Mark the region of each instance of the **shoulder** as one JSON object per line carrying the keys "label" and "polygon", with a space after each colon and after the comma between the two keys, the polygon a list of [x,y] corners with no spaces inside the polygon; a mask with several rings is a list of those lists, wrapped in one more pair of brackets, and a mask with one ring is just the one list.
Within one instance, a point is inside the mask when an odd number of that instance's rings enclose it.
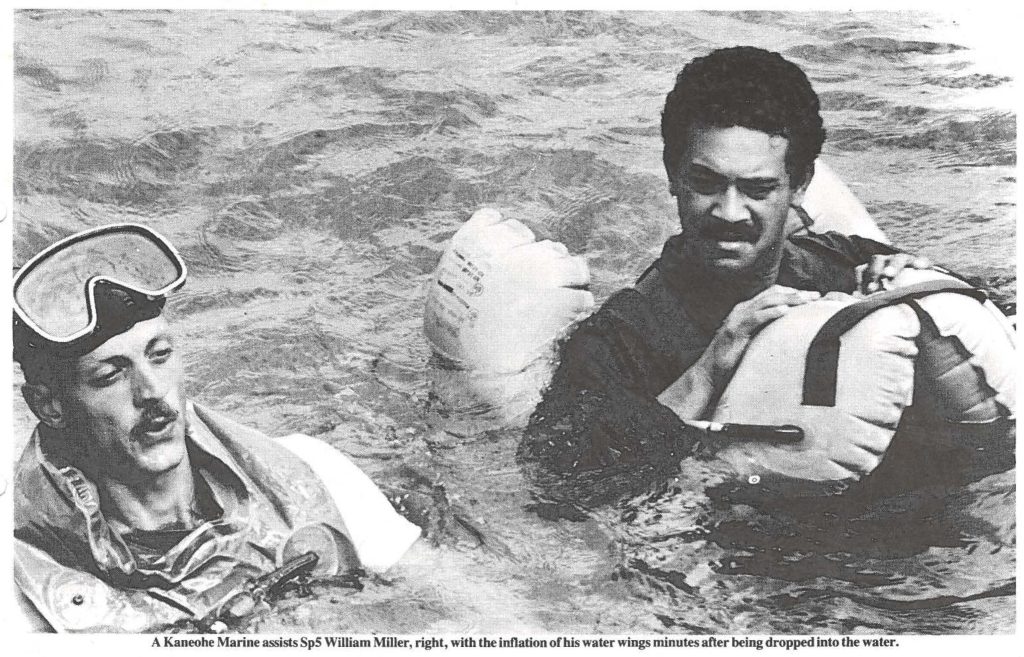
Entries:
{"label": "shoulder", "polygon": [[273,438],[228,418],[223,414],[198,404],[191,404],[195,414],[218,439],[231,443],[224,446],[236,453],[241,446],[251,453],[244,458],[249,469],[266,470],[266,475],[258,484],[265,485],[269,477],[280,479],[285,475],[289,482],[284,486],[291,489],[297,486],[306,489],[299,480],[315,482],[329,500],[337,514],[336,518],[322,517],[350,539],[363,566],[372,571],[383,572],[399,560],[404,553],[419,537],[419,529],[396,512],[380,489],[362,470],[337,448],[323,440],[301,434]]}
{"label": "shoulder", "polygon": [[55,549],[60,545],[51,540],[54,528],[72,526],[77,518],[73,504],[61,488],[61,479],[54,466],[46,462],[39,447],[40,436],[37,429],[25,446],[14,468],[13,515],[15,533],[38,544],[46,544]]}

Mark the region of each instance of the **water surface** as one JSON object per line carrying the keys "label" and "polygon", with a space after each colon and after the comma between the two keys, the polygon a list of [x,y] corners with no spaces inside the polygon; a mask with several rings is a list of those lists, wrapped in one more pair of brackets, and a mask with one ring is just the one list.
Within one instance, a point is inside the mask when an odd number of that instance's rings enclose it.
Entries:
{"label": "water surface", "polygon": [[[821,97],[829,136],[824,155],[897,244],[990,282],[1004,300],[1014,297],[1016,117],[1008,98],[1013,81],[979,59],[950,17],[917,13],[360,13],[25,11],[15,15],[15,265],[51,241],[84,228],[117,221],[143,222],[166,234],[181,250],[193,275],[170,307],[187,343],[191,395],[272,434],[306,432],[336,444],[380,482],[441,482],[465,514],[484,530],[490,549],[455,540],[437,549],[432,577],[369,582],[363,592],[320,587],[312,599],[286,602],[252,629],[398,632],[1003,633],[1015,629],[1015,469],[957,488],[889,498],[871,506],[786,515],[712,503],[704,496],[700,465],[685,463],[678,477],[575,522],[543,520],[526,510],[533,494],[513,458],[519,435],[478,404],[454,405],[437,394],[438,372],[421,332],[423,286],[450,236],[477,207],[493,206],[589,258],[598,302],[634,280],[678,228],[662,167],[658,121],[665,93],[684,62],[715,47],[744,43],[776,49],[805,68]],[[22,445],[33,424],[16,391],[15,444]]]}

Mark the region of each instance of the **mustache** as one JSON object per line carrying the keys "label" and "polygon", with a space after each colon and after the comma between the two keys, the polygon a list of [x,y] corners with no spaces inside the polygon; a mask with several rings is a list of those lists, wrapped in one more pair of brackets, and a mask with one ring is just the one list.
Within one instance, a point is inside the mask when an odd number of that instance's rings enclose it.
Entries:
{"label": "mustache", "polygon": [[699,232],[702,237],[709,239],[734,240],[753,242],[757,240],[761,233],[754,225],[745,223],[728,223],[720,222],[702,226]]}
{"label": "mustache", "polygon": [[163,400],[158,400],[144,407],[141,419],[132,427],[131,434],[133,438],[138,438],[142,434],[152,430],[157,429],[178,419],[179,412]]}

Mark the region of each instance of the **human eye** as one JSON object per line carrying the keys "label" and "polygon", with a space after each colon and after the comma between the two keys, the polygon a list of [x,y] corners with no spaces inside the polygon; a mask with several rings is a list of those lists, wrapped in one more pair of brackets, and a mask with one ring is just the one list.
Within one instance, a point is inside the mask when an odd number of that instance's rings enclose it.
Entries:
{"label": "human eye", "polygon": [[727,184],[724,178],[704,169],[691,169],[686,176],[686,185],[693,191],[699,194],[712,194],[719,193]]}
{"label": "human eye", "polygon": [[124,369],[115,365],[109,365],[90,372],[87,381],[92,387],[99,388],[107,387],[116,383]]}
{"label": "human eye", "polygon": [[152,361],[161,364],[166,362],[170,359],[174,352],[173,346],[168,342],[162,341],[153,346],[150,351],[149,356]]}
{"label": "human eye", "polygon": [[779,188],[778,183],[772,182],[746,182],[742,181],[737,184],[739,191],[749,198],[756,200],[765,200]]}

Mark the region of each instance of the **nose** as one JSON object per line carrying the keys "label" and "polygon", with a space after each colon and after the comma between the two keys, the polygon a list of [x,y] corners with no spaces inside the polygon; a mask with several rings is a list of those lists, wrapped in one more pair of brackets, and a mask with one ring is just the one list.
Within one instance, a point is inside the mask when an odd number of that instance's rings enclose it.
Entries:
{"label": "nose", "polygon": [[743,223],[751,221],[751,213],[745,202],[744,196],[739,191],[735,185],[731,184],[717,195],[712,211],[714,217],[728,223]]}
{"label": "nose", "polygon": [[133,371],[133,401],[137,407],[141,407],[152,401],[162,399],[168,394],[168,387],[166,377],[162,376],[160,371],[151,364],[145,363],[137,366]]}

